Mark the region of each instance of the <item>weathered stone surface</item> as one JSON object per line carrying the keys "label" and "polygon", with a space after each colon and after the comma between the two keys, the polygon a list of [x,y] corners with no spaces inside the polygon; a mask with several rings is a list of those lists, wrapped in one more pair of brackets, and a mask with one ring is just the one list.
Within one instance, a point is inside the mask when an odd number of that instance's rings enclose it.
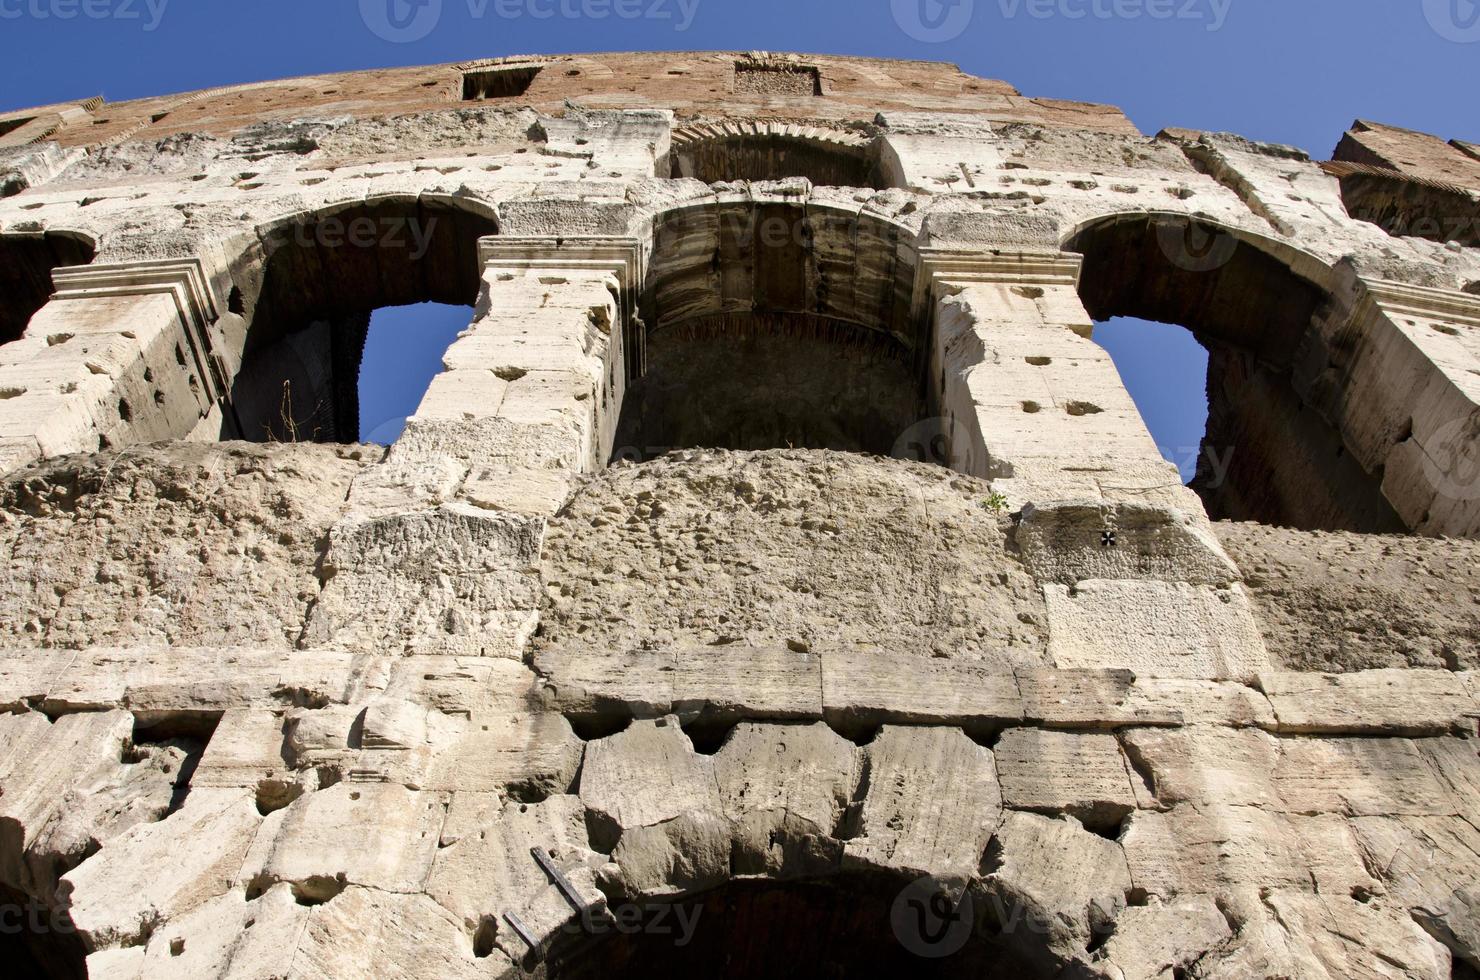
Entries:
{"label": "weathered stone surface", "polygon": [[202,789],[190,794],[182,808],[161,822],[137,826],[64,877],[57,893],[82,938],[92,950],[116,944],[133,944],[148,933],[155,923],[184,913],[228,891],[263,820],[248,791]]}
{"label": "weathered stone surface", "polygon": [[1260,629],[1275,664],[1283,669],[1343,672],[1381,668],[1480,669],[1480,604],[1480,545],[1469,541],[1299,531],[1262,525],[1218,523],[1214,530],[1245,574],[1245,585],[1257,610]]}
{"label": "weathered stone surface", "polygon": [[822,692],[827,722],[843,729],[866,728],[880,724],[937,724],[980,730],[1023,719],[1022,697],[1015,674],[1000,668],[959,661],[879,654],[829,653],[822,656]]}
{"label": "weathered stone surface", "polygon": [[1473,967],[1480,968],[1480,911],[1476,907],[1476,868],[1480,866],[1480,831],[1464,817],[1372,817],[1356,817],[1351,824],[1369,866],[1375,868],[1394,901],[1409,909],[1416,922]]}
{"label": "weathered stone surface", "polygon": [[1120,845],[1089,833],[1072,818],[1052,819],[1038,814],[1007,812],[986,859],[988,871],[982,884],[1001,920],[1022,923],[1007,934],[1006,941],[1046,972],[1084,953],[1097,934],[1107,933],[1124,906],[1133,881]]}
{"label": "weathered stone surface", "polygon": [[446,809],[446,800],[442,794],[413,792],[401,786],[366,783],[342,783],[302,796],[286,809],[270,816],[237,878],[254,890],[263,890],[275,883],[290,883],[299,897],[322,902],[352,883],[386,892],[420,893],[430,871]]}
{"label": "weathered stone surface", "polygon": [[1116,980],[1148,980],[1177,975],[1226,942],[1232,935],[1227,921],[1212,899],[1206,896],[1192,896],[1167,904],[1155,901],[1146,906],[1126,908],[1115,919],[1112,933],[1106,943],[1094,956],[1093,962],[1100,971]]}
{"label": "weathered stone surface", "polygon": [[[1027,567],[1040,581],[1072,586],[1084,580],[1145,579],[1222,586],[1238,581],[1240,575],[1207,525],[1175,509],[1138,504],[1107,505],[1097,502],[1060,503],[1025,509],[1014,539],[1022,550]],[[1105,548],[1102,536],[1107,530],[1116,534],[1116,547]]]}
{"label": "weathered stone surface", "polygon": [[515,959],[529,951],[503,916],[511,912],[542,940],[578,914],[531,854],[531,848],[542,848],[577,887],[583,904],[598,915],[606,900],[591,875],[606,860],[588,848],[582,803],[574,796],[554,796],[539,804],[507,804],[480,828],[437,852],[426,890],[435,901],[459,917],[468,935],[489,923],[500,947]]}
{"label": "weathered stone surface", "polygon": [[1089,827],[1114,828],[1137,805],[1128,766],[1114,735],[1079,735],[1035,729],[1011,729],[1004,733],[993,749],[1005,807],[1049,814],[1069,814]]}
{"label": "weathered stone surface", "polygon": [[[861,653],[918,649],[923,634],[943,656],[1000,665],[1043,664],[1043,604],[1031,579],[1007,549],[1006,526],[979,506],[991,491],[986,485],[938,468],[852,456],[781,451],[762,453],[690,452],[637,467],[612,469],[584,485],[549,528],[544,568],[551,600],[541,627],[540,648],[573,642],[619,649],[734,643],[758,648],[796,644],[823,655],[830,649]],[[620,620],[606,614],[622,608]]]}
{"label": "weathered stone surface", "polygon": [[1469,728],[1475,708],[1462,682],[1451,672],[1389,669],[1338,675],[1299,673],[1266,673],[1259,676],[1259,687],[1273,705],[1278,731],[1295,734],[1341,733],[1346,734],[1431,735]]}
{"label": "weathered stone surface", "polygon": [[1156,804],[1167,808],[1183,803],[1198,805],[1219,804],[1278,807],[1281,799],[1273,777],[1281,759],[1281,741],[1259,730],[1197,727],[1180,729],[1127,731],[1122,737],[1126,753],[1135,770],[1145,778]]}
{"label": "weathered stone surface", "polygon": [[1283,740],[1275,782],[1283,807],[1294,813],[1344,813],[1355,816],[1378,815],[1425,815],[1442,816],[1461,813],[1463,807],[1414,741],[1402,739],[1316,739],[1299,738]]}
{"label": "weathered stone surface", "polygon": [[1150,676],[1247,680],[1269,666],[1246,595],[1237,585],[1222,589],[1177,583],[1134,580],[1086,580],[1073,589],[1057,585],[1044,585],[1049,621],[1049,657],[1058,668],[1126,668]]}
{"label": "weathered stone surface", "polygon": [[673,716],[655,721],[637,721],[621,734],[587,743],[579,797],[613,845],[625,830],[660,824],[693,809],[720,810],[712,758],[698,754]]}
{"label": "weathered stone surface", "polygon": [[350,481],[364,464],[359,450],[307,445],[266,447],[243,443],[130,449],[120,453],[55,460],[14,474],[0,491],[0,537],[11,560],[0,590],[0,635],[28,645],[71,648],[132,645],[259,646],[286,651],[298,643],[308,607],[320,591],[317,571],[324,535],[341,514]]}
{"label": "weathered stone surface", "polygon": [[987,843],[997,826],[1002,802],[991,752],[971,741],[959,729],[888,727],[865,749],[870,787],[860,814],[859,832],[845,847],[844,864],[855,867],[873,867],[963,883],[974,874]]}

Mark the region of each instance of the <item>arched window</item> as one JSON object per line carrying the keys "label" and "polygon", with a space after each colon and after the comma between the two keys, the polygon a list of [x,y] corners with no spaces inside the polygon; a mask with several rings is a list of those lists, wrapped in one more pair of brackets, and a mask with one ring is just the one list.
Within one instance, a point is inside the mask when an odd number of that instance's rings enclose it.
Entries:
{"label": "arched window", "polygon": [[422,198],[393,198],[305,214],[260,230],[261,245],[238,261],[222,331],[237,362],[221,437],[263,441],[354,442],[374,433],[362,430],[362,420],[379,428],[388,418],[363,419],[360,407],[361,364],[370,330],[389,324],[417,336],[418,355],[382,366],[375,384],[403,391],[403,402],[425,389],[436,369],[426,370],[428,358],[435,364],[447,346],[447,310],[435,315],[430,308],[376,317],[376,310],[429,304],[461,307],[465,326],[479,290],[477,240],[498,230],[492,215]]}
{"label": "arched window", "polygon": [[771,122],[727,121],[685,127],[673,133],[671,155],[671,178],[694,178],[707,183],[743,181],[774,181],[804,176],[814,185],[883,188],[875,142],[847,132]]}
{"label": "arched window", "polygon": [[825,208],[745,202],[677,210],[658,218],[641,306],[645,331],[628,349],[633,365],[616,438],[616,458],[643,459],[677,448],[704,447],[751,450],[795,447],[889,454],[902,434],[924,416],[931,399],[919,358],[919,336],[909,310],[916,264],[904,230],[877,218]]}
{"label": "arched window", "polygon": [[1101,218],[1076,232],[1064,246],[1085,256],[1080,291],[1086,307],[1096,322],[1124,316],[1186,327],[1207,351],[1207,423],[1193,485],[1214,519],[1249,520],[1308,529],[1339,529],[1374,532],[1403,530],[1405,526],[1382,493],[1381,474],[1366,471],[1350,450],[1339,427],[1344,357],[1337,330],[1331,328],[1331,296],[1316,281],[1316,263],[1294,254],[1278,256],[1249,236],[1180,215],[1138,213]]}

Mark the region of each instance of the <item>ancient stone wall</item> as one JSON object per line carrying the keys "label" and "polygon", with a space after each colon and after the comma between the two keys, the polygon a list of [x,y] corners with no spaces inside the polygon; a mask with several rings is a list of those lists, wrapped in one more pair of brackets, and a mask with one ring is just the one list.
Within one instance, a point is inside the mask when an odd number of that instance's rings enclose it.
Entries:
{"label": "ancient stone wall", "polygon": [[[1300,150],[1182,129],[1146,137],[1111,107],[1033,99],[944,65],[749,53],[524,58],[302,79],[112,105],[93,99],[0,124],[0,519],[0,954],[29,976],[109,978],[631,976],[874,974],[1082,978],[1465,978],[1480,970],[1480,582],[1480,251],[1461,235],[1429,233],[1480,197],[1468,146],[1361,122],[1324,165]],[[1121,314],[1184,325],[1210,348],[1211,460],[1190,490],[1160,455],[1093,326]],[[467,305],[468,325],[392,447],[355,446],[355,374],[370,310],[426,300]]]}

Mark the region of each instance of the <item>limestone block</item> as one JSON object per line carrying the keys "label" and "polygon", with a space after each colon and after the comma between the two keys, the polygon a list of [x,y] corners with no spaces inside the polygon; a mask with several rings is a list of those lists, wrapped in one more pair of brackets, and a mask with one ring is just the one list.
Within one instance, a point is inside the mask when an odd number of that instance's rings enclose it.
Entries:
{"label": "limestone block", "polygon": [[440,846],[445,848],[496,823],[500,816],[506,801],[501,794],[494,792],[467,792],[459,791],[451,793],[447,814],[440,835]]}
{"label": "limestone block", "polygon": [[963,882],[975,874],[983,852],[998,823],[1002,802],[991,751],[971,741],[957,728],[910,728],[887,726],[864,751],[869,765],[869,789],[861,810],[859,835],[845,844],[845,867],[886,869],[914,875],[931,875],[946,881]]}
{"label": "limestone block", "polygon": [[1281,799],[1272,779],[1280,758],[1281,741],[1259,730],[1210,727],[1192,727],[1167,730],[1134,729],[1123,734],[1125,749],[1137,770],[1148,778],[1156,803],[1167,808],[1184,802],[1199,805],[1219,804],[1278,807]]}
{"label": "limestone block", "polygon": [[1125,908],[1115,920],[1113,933],[1095,958],[1095,964],[1117,980],[1157,980],[1178,975],[1210,951],[1219,947],[1232,936],[1228,922],[1209,896],[1190,896],[1171,903],[1152,902],[1145,906]]}
{"label": "limestone block", "polygon": [[482,959],[475,956],[471,937],[453,915],[427,896],[390,894],[373,889],[350,887],[332,901],[311,910],[308,923],[299,940],[292,963],[291,980],[410,980],[427,975],[450,980],[474,980],[501,975],[513,965],[496,949]]}
{"label": "limestone block", "polygon": [[593,870],[605,860],[587,844],[583,807],[575,796],[556,796],[537,804],[507,804],[491,824],[438,851],[426,893],[461,920],[463,929],[470,935],[481,925],[492,922],[499,947],[518,958],[529,950],[503,917],[512,912],[537,937],[545,940],[579,913],[532,856],[531,848],[542,848],[576,887],[581,903],[596,916],[606,906],[603,894],[594,886]]}
{"label": "limestone block", "polygon": [[676,651],[673,678],[673,713],[686,720],[697,718],[723,724],[750,717],[783,720],[820,720],[823,712],[823,671],[821,655],[780,647],[757,648],[729,645],[718,648],[683,647]]}
{"label": "limestone block", "polygon": [[255,789],[260,782],[270,778],[289,780],[283,752],[285,719],[279,712],[266,708],[234,708],[226,711],[217,724],[191,779],[191,787],[238,787]]}
{"label": "limestone block", "polygon": [[[1112,505],[1097,501],[1073,501],[1026,508],[1014,535],[1030,570],[1039,581],[1071,586],[1085,580],[1147,579],[1227,587],[1241,577],[1205,520],[1172,508],[1124,503]],[[1114,546],[1106,547],[1103,536],[1107,531],[1116,534]]]}
{"label": "limestone block", "polygon": [[262,821],[251,794],[243,790],[202,789],[191,792],[180,809],[161,822],[137,826],[64,876],[57,891],[83,941],[92,949],[137,941],[157,922],[178,916],[227,891]]}
{"label": "limestone block", "polygon": [[1381,815],[1426,815],[1441,816],[1461,813],[1469,808],[1456,798],[1415,742],[1404,739],[1319,739],[1297,738],[1283,740],[1275,781],[1284,808],[1294,813],[1343,813],[1354,816]]}
{"label": "limestone block", "polygon": [[653,721],[637,720],[623,733],[587,743],[581,777],[580,798],[604,837],[613,845],[626,830],[662,823],[690,810],[703,809],[719,812],[720,805],[712,758],[698,754],[674,716]]}
{"label": "limestone block", "polygon": [[460,496],[477,507],[542,518],[552,517],[562,508],[572,492],[573,477],[569,471],[504,464],[490,464],[475,467],[460,490]]}
{"label": "limestone block", "polygon": [[1008,811],[986,858],[989,871],[980,884],[990,897],[994,911],[1006,922],[1026,922],[1028,927],[1009,930],[1003,939],[1026,959],[1046,971],[1084,953],[1097,934],[1106,933],[1125,905],[1133,880],[1120,845],[1090,833],[1071,818],[1052,819],[1038,814]]}
{"label": "limestone block", "polygon": [[1127,725],[1180,725],[1183,721],[1183,705],[1165,703],[1164,699],[1144,699],[1136,692],[1140,684],[1131,670],[1111,668],[1087,669],[1055,669],[1017,670],[1015,676],[1022,696],[1024,720],[1058,728],[1115,728]]}
{"label": "limestone block", "polygon": [[1461,812],[1474,812],[1474,806],[1480,799],[1480,743],[1473,739],[1447,738],[1422,739],[1416,743],[1423,755],[1448,787],[1451,795]]}
{"label": "limestone block", "polygon": [[1438,734],[1469,728],[1468,717],[1475,709],[1461,681],[1451,672],[1391,669],[1334,675],[1303,673],[1261,673],[1258,685],[1269,699],[1275,711],[1278,732],[1306,734],[1377,734],[1413,736]]}
{"label": "limestone block", "polygon": [[0,715],[0,731],[4,747],[0,751],[0,879],[21,890],[49,890],[51,881],[32,881],[37,865],[50,866],[46,856],[35,854],[26,859],[51,821],[64,815],[58,809],[70,801],[67,794],[75,787],[85,792],[99,788],[110,777],[119,776],[125,747],[131,740],[134,719],[128,712],[113,711],[65,716],[53,724],[43,714]]}
{"label": "limestone block", "polygon": [[623,893],[632,896],[673,896],[702,891],[723,884],[731,875],[732,827],[729,820],[712,811],[688,811],[670,821],[625,832],[612,854],[612,861],[619,867],[618,881]]}
{"label": "limestone block", "polygon": [[377,665],[385,669],[384,676],[368,687],[390,697],[423,704],[446,715],[470,717],[475,714],[492,712],[513,713],[530,709],[538,703],[536,675],[522,663],[509,660],[473,657],[420,656],[382,660]]}
{"label": "limestone block", "polygon": [[300,897],[322,901],[349,883],[391,892],[413,893],[421,890],[430,871],[447,805],[445,795],[410,791],[402,786],[345,782],[303,796],[273,817],[280,817],[280,827],[241,869],[241,880],[260,887],[279,882],[291,883]]}
{"label": "limestone block", "polygon": [[1005,807],[1058,815],[1064,813],[1075,817],[1088,827],[1113,828],[1137,805],[1128,766],[1114,735],[1078,734],[1019,728],[1005,731],[993,749]]}
{"label": "limestone block", "polygon": [[834,868],[840,855],[829,838],[835,836],[848,806],[855,796],[861,774],[861,756],[855,746],[821,723],[810,725],[767,725],[741,723],[714,758],[715,778],[726,815],[735,825],[735,868],[738,873],[783,875]]}
{"label": "limestone block", "polygon": [[1126,668],[1148,676],[1249,680],[1270,665],[1246,595],[1238,585],[1222,589],[1178,583],[1094,580],[1081,582],[1074,590],[1053,583],[1043,586],[1049,616],[1049,657],[1060,668]]}
{"label": "limestone block", "polygon": [[583,647],[544,648],[535,654],[535,665],[545,680],[544,692],[553,706],[569,717],[588,722],[661,717],[671,712],[673,703],[673,684],[677,655],[674,650],[647,650],[613,651]]}
{"label": "limestone block", "polygon": [[1174,713],[1186,724],[1273,728],[1275,721],[1274,712],[1267,698],[1260,692],[1240,683],[1204,681],[1195,679],[1138,677],[1129,692],[1126,707],[1147,716]]}
{"label": "limestone block", "polygon": [[1480,969],[1480,909],[1476,908],[1477,869],[1480,865],[1480,830],[1463,817],[1392,817],[1375,816],[1353,818],[1351,826],[1370,867],[1377,869],[1393,901],[1410,910],[1418,923],[1472,966]]}
{"label": "limestone block", "polygon": [[156,927],[143,951],[141,976],[163,980],[225,980],[230,977],[251,980],[297,976],[291,969],[301,936],[312,913],[310,908],[297,903],[288,885],[278,885],[251,902],[242,888],[234,889]]}
{"label": "limestone block", "polygon": [[584,746],[563,715],[547,712],[475,714],[463,732],[444,747],[432,750],[422,788],[437,791],[497,791],[523,800],[569,791],[581,764]]}
{"label": "limestone block", "polygon": [[845,728],[867,729],[883,723],[958,726],[969,729],[988,729],[1021,720],[1024,712],[1015,675],[1000,668],[963,661],[849,652],[843,653],[825,652],[822,657],[822,688],[824,712],[829,723]]}
{"label": "limestone block", "polygon": [[86,966],[89,977],[108,978],[112,980],[141,980],[146,952],[144,947],[128,947],[103,950],[87,955]]}
{"label": "limestone block", "polygon": [[76,651],[20,648],[0,651],[0,712],[19,714],[29,711],[32,703],[39,704],[78,655]]}
{"label": "limestone block", "polygon": [[355,752],[349,749],[350,736],[364,709],[360,704],[346,705],[336,704],[317,709],[303,708],[293,709],[284,720],[282,750],[286,761],[295,769],[305,769],[322,765],[344,770],[350,766]]}
{"label": "limestone block", "polygon": [[289,656],[270,650],[226,648],[210,649],[173,648],[169,649],[90,649],[80,653],[47,692],[42,706],[49,712],[100,710],[127,703],[141,719],[181,712],[223,711],[267,702],[324,704],[344,701],[355,679],[353,657],[334,651],[302,651]]}
{"label": "limestone block", "polygon": [[544,522],[485,511],[456,502],[430,512],[340,523],[333,532],[325,566],[331,575],[309,619],[307,634],[312,640],[355,650],[382,652],[388,648],[410,654],[464,654],[518,659],[535,622],[539,601],[536,569]]}
{"label": "limestone block", "polygon": [[1137,890],[1168,900],[1184,895],[1218,894],[1255,882],[1259,887],[1349,893],[1352,888],[1376,889],[1378,885],[1367,873],[1354,837],[1341,818],[1286,816],[1260,807],[1183,804],[1165,812],[1140,809],[1132,814],[1121,839]]}

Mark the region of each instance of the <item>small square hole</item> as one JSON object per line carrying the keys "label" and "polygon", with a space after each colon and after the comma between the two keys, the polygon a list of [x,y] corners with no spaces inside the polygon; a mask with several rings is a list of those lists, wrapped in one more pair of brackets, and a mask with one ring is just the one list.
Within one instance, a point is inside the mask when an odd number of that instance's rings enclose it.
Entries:
{"label": "small square hole", "polygon": [[738,94],[749,94],[767,96],[819,96],[823,94],[821,73],[815,66],[782,64],[763,64],[738,61],[735,66],[735,84],[734,91]]}
{"label": "small square hole", "polygon": [[510,98],[525,95],[543,68],[538,65],[519,66],[502,66],[466,71],[463,76],[463,101]]}

